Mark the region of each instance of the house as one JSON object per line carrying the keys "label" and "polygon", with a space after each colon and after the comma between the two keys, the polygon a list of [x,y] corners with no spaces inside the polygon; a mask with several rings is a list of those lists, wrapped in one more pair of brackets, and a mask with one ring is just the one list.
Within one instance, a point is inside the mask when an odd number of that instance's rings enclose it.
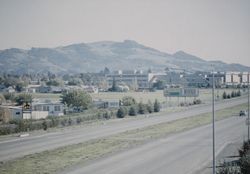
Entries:
{"label": "house", "polygon": [[42,93],[49,93],[50,91],[50,87],[48,86],[40,86],[38,89],[39,92]]}
{"label": "house", "polygon": [[7,122],[14,119],[22,119],[22,107],[12,106],[5,105],[1,105],[0,108],[0,121]]}
{"label": "house", "polygon": [[39,92],[40,85],[29,85],[25,88],[25,92],[28,93],[34,93]]}
{"label": "house", "polygon": [[56,86],[40,86],[38,89],[39,92],[42,93],[62,93],[63,91],[64,90],[60,87]]}
{"label": "house", "polygon": [[16,92],[15,91],[15,90],[12,86],[8,86],[10,87],[3,89],[3,92],[12,93]]}
{"label": "house", "polygon": [[81,88],[82,86],[83,90],[89,93],[98,93],[98,88],[94,86],[86,86],[82,85]]}
{"label": "house", "polygon": [[47,117],[48,115],[48,111],[35,111],[31,110],[29,111],[25,111],[25,109],[20,106],[0,106],[0,120],[4,122],[7,122],[14,119],[43,119]]}
{"label": "house", "polygon": [[49,116],[60,116],[64,115],[64,105],[62,103],[58,102],[43,102],[43,103],[38,102],[36,103],[32,103],[32,111],[47,111]]}

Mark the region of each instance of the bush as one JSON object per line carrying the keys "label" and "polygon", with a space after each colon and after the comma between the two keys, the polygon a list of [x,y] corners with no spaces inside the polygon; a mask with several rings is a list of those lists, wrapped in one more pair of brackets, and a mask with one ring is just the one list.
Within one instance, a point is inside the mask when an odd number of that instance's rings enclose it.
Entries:
{"label": "bush", "polygon": [[240,158],[239,163],[241,171],[242,174],[249,174],[250,172],[250,141],[245,141],[243,144],[242,148],[239,150],[239,154]]}
{"label": "bush", "polygon": [[248,154],[240,158],[240,165],[241,173],[244,174],[249,174],[250,172],[250,153],[248,150]]}
{"label": "bush", "polygon": [[117,114],[117,118],[124,118],[126,116],[127,112],[125,107],[120,107],[118,110],[116,116]]}
{"label": "bush", "polygon": [[160,104],[157,99],[155,99],[154,106],[154,112],[159,112],[160,110]]}
{"label": "bush", "polygon": [[193,101],[194,106],[195,105],[198,104],[201,104],[203,102],[199,99],[197,99]]}
{"label": "bush", "polygon": [[80,117],[79,116],[76,120],[76,123],[79,124],[82,122],[82,118]]}
{"label": "bush", "polygon": [[231,95],[229,94],[227,94],[227,99],[230,99],[231,97]]}
{"label": "bush", "polygon": [[236,95],[235,91],[232,91],[231,94],[231,98],[237,97],[236,96]]}
{"label": "bush", "polygon": [[239,89],[236,94],[237,96],[241,96],[241,91]]}
{"label": "bush", "polygon": [[108,119],[112,118],[111,117],[110,115],[106,110],[103,114],[103,118]]}
{"label": "bush", "polygon": [[136,116],[137,114],[137,110],[136,106],[131,106],[129,109],[129,113],[127,113],[131,116]]}
{"label": "bush", "polygon": [[227,99],[227,95],[225,91],[224,90],[222,97],[223,99]]}
{"label": "bush", "polygon": [[70,117],[68,120],[68,125],[72,125],[73,123],[73,121]]}
{"label": "bush", "polygon": [[153,111],[153,106],[150,100],[149,100],[146,106],[146,108],[148,112],[148,113],[152,113]]}
{"label": "bush", "polygon": [[136,100],[132,97],[130,96],[126,96],[122,98],[122,102],[123,106],[131,106],[136,104]]}
{"label": "bush", "polygon": [[145,114],[146,112],[146,108],[145,103],[144,105],[141,101],[138,105],[138,113],[141,114]]}
{"label": "bush", "polygon": [[42,124],[43,128],[43,130],[45,130],[46,131],[48,127],[48,125],[45,119]]}

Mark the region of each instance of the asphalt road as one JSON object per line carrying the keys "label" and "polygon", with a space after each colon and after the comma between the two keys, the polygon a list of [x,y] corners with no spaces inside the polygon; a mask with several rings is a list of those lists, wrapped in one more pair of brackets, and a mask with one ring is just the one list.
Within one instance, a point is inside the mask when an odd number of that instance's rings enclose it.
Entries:
{"label": "asphalt road", "polygon": [[[71,128],[60,131],[38,135],[32,135],[28,137],[18,138],[20,137],[14,137],[6,140],[0,139],[0,161],[4,161],[9,160],[33,153],[41,152],[46,150],[50,150],[55,148],[87,141],[92,139],[99,138],[122,132],[160,123],[179,119],[196,115],[203,113],[211,112],[211,105],[202,105],[185,111],[173,113],[166,115],[159,114],[159,116],[146,117],[142,117],[127,119],[121,119],[114,121],[106,121],[105,124],[99,124],[71,129]],[[225,108],[229,108],[233,106],[247,102],[247,97],[237,98],[231,100],[227,100],[220,103],[216,103],[216,110]]]}
{"label": "asphalt road", "polygon": [[[150,143],[104,158],[92,162],[84,166],[74,166],[63,172],[69,174],[135,174],[195,174],[198,170],[200,172],[206,169],[210,173],[212,173],[211,163],[212,157],[212,127],[211,124],[180,133],[173,136]],[[220,121],[216,123],[216,154],[217,154],[230,143],[235,142],[242,142],[243,138],[246,133],[245,118],[239,117],[234,117]]]}

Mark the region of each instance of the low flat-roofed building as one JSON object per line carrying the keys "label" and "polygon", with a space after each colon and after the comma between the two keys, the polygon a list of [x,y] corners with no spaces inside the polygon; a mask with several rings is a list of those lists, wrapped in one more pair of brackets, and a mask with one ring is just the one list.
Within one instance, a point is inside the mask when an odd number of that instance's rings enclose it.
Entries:
{"label": "low flat-roofed building", "polygon": [[47,111],[49,116],[60,116],[64,115],[64,105],[62,103],[56,102],[51,102],[45,103],[47,102],[41,103],[37,102],[39,103],[32,103],[32,111]]}

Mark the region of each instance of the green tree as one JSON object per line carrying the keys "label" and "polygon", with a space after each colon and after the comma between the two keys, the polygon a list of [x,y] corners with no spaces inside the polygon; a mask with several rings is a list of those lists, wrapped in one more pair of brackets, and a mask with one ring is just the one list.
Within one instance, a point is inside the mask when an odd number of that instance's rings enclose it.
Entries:
{"label": "green tree", "polygon": [[74,90],[76,91],[71,91],[67,93],[63,93],[60,97],[61,97],[61,102],[66,104],[69,107],[75,107],[78,111],[88,109],[91,103],[92,103],[92,99],[90,95],[86,92],[84,91]]}
{"label": "green tree", "polygon": [[126,96],[122,98],[122,102],[123,106],[131,106],[136,104],[136,100],[132,97],[130,96]]}
{"label": "green tree", "polygon": [[154,112],[159,112],[160,110],[160,104],[157,99],[155,99],[154,106]]}
{"label": "green tree", "polygon": [[18,105],[23,105],[25,103],[31,103],[32,101],[32,95],[31,94],[23,93],[21,94],[19,94],[19,95],[15,97],[15,101],[17,104]]}

